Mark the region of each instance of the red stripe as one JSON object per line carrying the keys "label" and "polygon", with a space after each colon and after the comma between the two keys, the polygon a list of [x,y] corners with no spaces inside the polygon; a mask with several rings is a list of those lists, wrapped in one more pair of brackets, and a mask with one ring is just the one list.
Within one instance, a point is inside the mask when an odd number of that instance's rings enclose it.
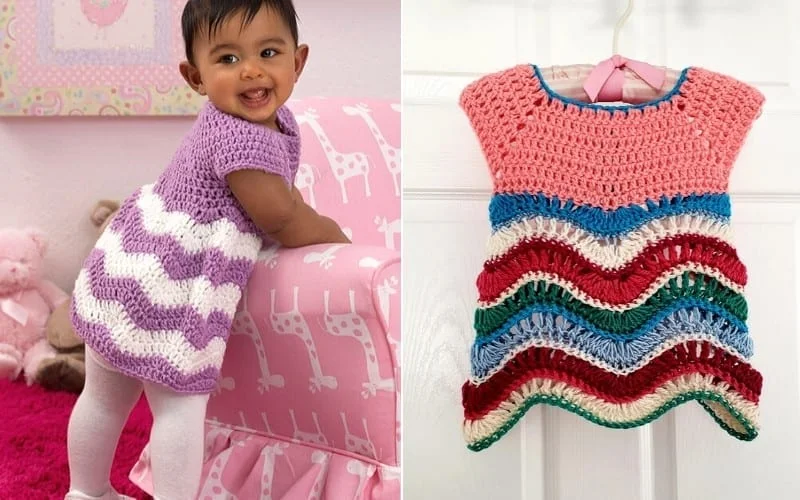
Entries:
{"label": "red stripe", "polygon": [[716,238],[696,235],[681,235],[660,240],[655,244],[642,250],[639,255],[621,269],[607,270],[590,261],[568,245],[550,240],[536,239],[528,240],[516,245],[500,257],[486,262],[477,280],[480,300],[490,301],[495,299],[527,273],[534,272],[544,272],[556,274],[570,282],[596,299],[616,304],[625,304],[634,300],[651,285],[653,281],[666,271],[680,265],[688,263],[702,264],[719,270],[732,281],[743,286],[747,281],[746,269],[732,246]]}
{"label": "red stripe", "polygon": [[461,387],[466,419],[475,419],[483,417],[508,398],[510,394],[532,379],[543,378],[561,381],[611,403],[622,403],[635,401],[652,392],[665,383],[683,374],[696,373],[715,376],[715,384],[724,381],[745,398],[753,402],[758,403],[762,385],[762,375],[749,364],[737,357],[706,342],[698,341],[689,341],[666,351],[632,374],[624,376],[605,371],[580,358],[568,354],[563,351],[547,347],[532,347],[518,354],[488,380],[477,386],[468,381]]}

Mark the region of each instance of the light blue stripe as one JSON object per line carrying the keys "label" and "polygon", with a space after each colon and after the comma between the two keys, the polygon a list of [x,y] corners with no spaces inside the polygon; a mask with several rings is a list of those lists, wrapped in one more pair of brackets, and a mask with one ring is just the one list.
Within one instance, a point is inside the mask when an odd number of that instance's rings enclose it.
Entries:
{"label": "light blue stripe", "polygon": [[498,365],[509,352],[533,339],[540,339],[555,347],[566,349],[576,349],[604,362],[619,371],[636,365],[667,340],[689,334],[699,334],[709,338],[715,338],[724,345],[731,347],[744,358],[750,358],[753,354],[753,344],[750,336],[712,313],[695,309],[691,311],[680,310],[665,318],[651,331],[626,340],[619,340],[607,337],[600,333],[589,330],[553,314],[540,314],[521,322],[488,343],[474,344],[471,351],[472,374],[476,377],[483,377]]}

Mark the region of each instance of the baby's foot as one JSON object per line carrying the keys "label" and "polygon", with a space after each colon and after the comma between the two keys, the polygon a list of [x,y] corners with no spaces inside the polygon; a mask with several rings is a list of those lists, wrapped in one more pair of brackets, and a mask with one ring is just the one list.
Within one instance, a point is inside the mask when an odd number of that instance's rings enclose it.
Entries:
{"label": "baby's foot", "polygon": [[98,497],[92,496],[87,495],[81,492],[75,490],[71,491],[66,495],[64,500],[135,500],[135,498],[120,494],[114,490],[112,488],[102,496]]}

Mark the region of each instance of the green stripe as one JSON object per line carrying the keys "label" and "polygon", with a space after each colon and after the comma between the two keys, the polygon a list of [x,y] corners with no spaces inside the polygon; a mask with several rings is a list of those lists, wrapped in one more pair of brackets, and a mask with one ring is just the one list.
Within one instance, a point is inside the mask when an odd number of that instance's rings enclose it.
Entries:
{"label": "green stripe", "polygon": [[[620,429],[627,429],[647,424],[655,420],[671,409],[688,401],[697,400],[714,418],[721,427],[731,435],[741,440],[751,441],[759,434],[753,425],[723,397],[716,393],[709,391],[691,391],[680,395],[667,402],[648,416],[638,420],[622,422],[612,422],[599,417],[589,411],[566,399],[558,396],[536,394],[526,399],[525,403],[516,410],[509,420],[488,437],[466,445],[471,451],[479,451],[487,448],[509,431],[524,415],[533,406],[540,403],[547,404],[561,408],[581,416],[590,421],[605,427]],[[745,434],[735,430],[723,422],[702,400],[713,400],[723,405],[746,430]]]}
{"label": "green stripe", "polygon": [[578,299],[566,289],[555,283],[544,281],[529,282],[499,304],[490,308],[475,310],[474,325],[477,335],[487,335],[498,329],[511,317],[530,306],[536,304],[559,305],[582,317],[599,328],[616,333],[626,333],[638,329],[662,309],[683,298],[695,298],[709,301],[725,309],[744,323],[748,314],[746,299],[742,295],[727,287],[713,277],[696,273],[694,284],[690,280],[690,272],[685,272],[679,277],[672,278],[642,304],[626,311],[616,311],[594,307]]}

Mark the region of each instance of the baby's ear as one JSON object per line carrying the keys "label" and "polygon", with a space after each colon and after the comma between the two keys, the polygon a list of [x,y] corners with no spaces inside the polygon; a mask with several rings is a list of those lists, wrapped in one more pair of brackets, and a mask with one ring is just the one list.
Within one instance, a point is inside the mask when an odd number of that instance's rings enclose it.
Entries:
{"label": "baby's ear", "polygon": [[309,46],[306,44],[302,44],[297,47],[294,54],[295,62],[295,82],[298,81],[306,64],[308,58],[309,50]]}
{"label": "baby's ear", "polygon": [[111,214],[119,209],[119,202],[111,200],[100,200],[93,209],[91,216],[92,223],[98,228],[102,226]]}
{"label": "baby's ear", "polygon": [[179,66],[179,69],[181,74],[189,86],[199,94],[205,96],[206,92],[202,80],[199,70],[188,61],[182,61]]}

